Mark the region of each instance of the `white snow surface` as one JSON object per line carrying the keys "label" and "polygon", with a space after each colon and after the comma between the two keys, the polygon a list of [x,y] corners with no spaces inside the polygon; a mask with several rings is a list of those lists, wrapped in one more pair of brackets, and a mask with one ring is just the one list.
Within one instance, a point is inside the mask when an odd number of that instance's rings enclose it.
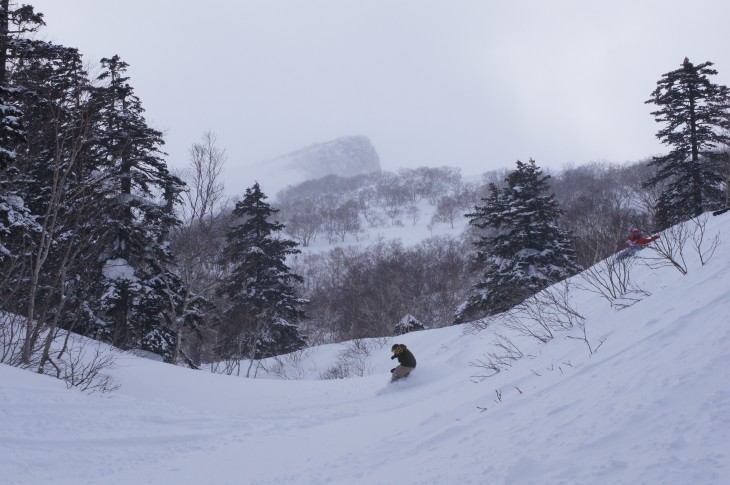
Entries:
{"label": "white snow surface", "polygon": [[111,280],[120,280],[137,281],[134,270],[125,259],[121,258],[111,259],[106,261],[102,269],[102,274],[107,278]]}
{"label": "white snow surface", "polygon": [[[526,357],[491,378],[475,382],[482,369],[471,365],[493,350],[494,328],[467,333],[468,326],[447,327],[371,343],[363,377],[319,381],[318,375],[333,365],[346,343],[308,349],[298,367],[288,364],[303,378],[291,381],[263,374],[254,380],[177,367],[122,353],[112,374],[121,388],[110,396],[83,394],[50,377],[0,364],[0,482],[12,485],[147,484],[203,485],[250,484],[653,484],[730,484],[730,214],[709,219],[707,231],[721,233],[721,244],[711,261],[702,267],[696,255],[687,251],[688,275],[669,267],[651,268],[641,263],[647,252],[643,250],[632,271],[635,282],[650,294],[641,301],[617,312],[599,295],[577,291],[573,301],[585,320],[588,341],[599,350],[590,355],[577,327],[558,334],[548,343],[515,338]],[[416,356],[419,366],[406,380],[389,386],[390,345],[404,342]]]}

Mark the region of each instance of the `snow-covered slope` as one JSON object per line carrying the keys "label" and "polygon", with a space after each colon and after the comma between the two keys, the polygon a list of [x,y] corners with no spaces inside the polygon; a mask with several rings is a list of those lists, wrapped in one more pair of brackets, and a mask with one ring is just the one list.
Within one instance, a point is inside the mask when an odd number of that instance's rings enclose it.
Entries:
{"label": "snow-covered slope", "polygon": [[[264,375],[253,380],[179,368],[122,354],[113,373],[122,388],[110,397],[80,394],[55,379],[0,365],[0,482],[11,484],[337,484],[725,484],[730,480],[730,254],[730,214],[708,219],[707,234],[721,232],[721,244],[710,262],[702,267],[695,253],[687,252],[688,275],[669,267],[651,268],[637,261],[632,270],[634,282],[647,293],[640,302],[617,312],[602,296],[576,289],[572,302],[585,319],[586,336],[596,353],[590,354],[578,328],[559,333],[545,345],[534,339],[513,337],[525,356],[491,378],[475,382],[484,369],[470,365],[484,360],[493,349],[496,326],[474,333],[464,326],[417,332],[393,339],[369,342],[360,363],[361,377],[336,380],[316,379],[335,363],[348,344],[323,346],[306,352],[298,364],[289,361],[287,374],[304,378],[288,381]],[[388,386],[391,344],[405,343],[418,358],[418,369],[404,382]]]}

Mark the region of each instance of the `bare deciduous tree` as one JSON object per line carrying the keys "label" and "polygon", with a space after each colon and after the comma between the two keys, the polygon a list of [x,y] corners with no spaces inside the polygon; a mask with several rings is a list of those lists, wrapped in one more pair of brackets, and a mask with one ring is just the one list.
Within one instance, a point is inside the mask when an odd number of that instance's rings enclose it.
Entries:
{"label": "bare deciduous tree", "polygon": [[692,237],[692,230],[688,222],[683,222],[667,228],[661,235],[661,238],[654,242],[652,249],[656,252],[652,255],[644,258],[644,263],[651,268],[657,268],[669,266],[675,268],[682,274],[686,274],[688,270],[685,254],[686,243]]}
{"label": "bare deciduous tree", "polygon": [[512,366],[514,362],[526,356],[510,338],[503,334],[498,332],[495,336],[494,350],[484,355],[484,359],[478,359],[469,363],[470,366],[481,369],[483,373],[472,377],[477,383],[491,377]]}
{"label": "bare deciduous tree", "polygon": [[696,252],[703,267],[711,259],[720,243],[719,234],[708,236],[706,227],[709,217],[707,213],[670,227],[661,233],[661,237],[653,244],[654,255],[643,258],[645,263],[652,268],[656,268],[668,266],[673,267],[683,274],[688,272],[688,264],[685,252],[692,249]]}
{"label": "bare deciduous tree", "polygon": [[420,212],[417,206],[412,204],[413,205],[408,205],[406,208],[406,213],[412,221],[413,226],[415,226],[419,219]]}
{"label": "bare deciduous tree", "polygon": [[307,373],[307,369],[305,369],[305,364],[311,364],[310,356],[314,350],[310,347],[286,354],[272,357],[270,362],[263,362],[266,371],[283,379],[290,380],[294,380],[303,379]]}
{"label": "bare deciduous tree", "polygon": [[695,231],[693,231],[691,238],[693,242],[694,248],[698,255],[701,265],[704,266],[711,259],[720,243],[720,237],[718,232],[711,236],[706,233],[706,225],[710,216],[706,214],[697,218],[693,219],[695,226]]}
{"label": "bare deciduous tree", "polygon": [[379,345],[377,340],[355,339],[346,343],[346,347],[338,353],[335,364],[319,375],[321,379],[340,379],[353,376],[362,377],[373,373],[371,359],[372,350]]}
{"label": "bare deciduous tree", "polygon": [[187,189],[182,193],[186,203],[183,207],[182,220],[189,226],[196,224],[204,227],[212,223],[215,213],[220,213],[223,208],[222,203],[224,199],[224,185],[221,180],[222,173],[227,157],[224,149],[218,147],[215,133],[208,131],[202,136],[202,140],[198,143],[193,144],[189,151],[190,165],[180,174],[180,178],[186,183]]}
{"label": "bare deciduous tree", "polygon": [[463,211],[462,205],[458,202],[456,198],[451,196],[444,196],[439,199],[434,213],[430,222],[435,223],[439,222],[448,223],[453,230],[454,227],[454,223]]}
{"label": "bare deciduous tree", "polygon": [[605,336],[600,339],[598,345],[594,348],[589,339],[588,339],[586,327],[584,321],[580,321],[578,324],[578,327],[581,331],[581,336],[578,337],[569,335],[568,338],[583,341],[586,345],[589,351],[589,355],[593,355],[600,347],[606,340]]}
{"label": "bare deciduous tree", "polygon": [[120,387],[106,371],[114,368],[116,360],[115,356],[110,349],[101,347],[104,345],[84,338],[74,337],[68,332],[66,341],[63,348],[56,357],[58,364],[53,364],[57,377],[65,381],[68,388],[75,387],[82,391],[92,393],[96,392],[103,393],[113,392]]}
{"label": "bare deciduous tree", "polygon": [[569,280],[565,280],[542,291],[502,314],[501,324],[507,328],[514,330],[521,335],[535,338],[544,343],[552,339],[557,331],[569,330],[578,324],[582,323],[585,319],[576,309],[571,297],[571,290],[572,286]]}
{"label": "bare deciduous tree", "polygon": [[634,258],[619,259],[615,254],[580,273],[580,282],[579,287],[602,296],[615,308],[619,310],[634,304],[650,294],[636,285],[630,277],[630,270],[635,262]]}
{"label": "bare deciduous tree", "polygon": [[[190,150],[190,165],[179,175],[186,185],[183,195],[184,203],[181,208],[181,218],[184,224],[171,235],[171,246],[176,256],[177,271],[185,289],[180,301],[172,301],[173,292],[169,291],[168,316],[176,336],[171,361],[176,364],[183,358],[190,364],[199,360],[208,334],[205,330],[188,328],[188,322],[194,312],[193,307],[197,304],[203,304],[201,297],[210,298],[218,284],[222,271],[218,263],[228,213],[226,209],[228,202],[224,195],[224,185],[221,179],[226,157],[224,149],[218,147],[216,135],[209,131],[203,135],[201,142],[193,144]],[[196,342],[195,359],[187,356],[184,348],[186,336],[192,342]],[[207,340],[213,340],[212,334]],[[172,282],[165,281],[166,286]]]}

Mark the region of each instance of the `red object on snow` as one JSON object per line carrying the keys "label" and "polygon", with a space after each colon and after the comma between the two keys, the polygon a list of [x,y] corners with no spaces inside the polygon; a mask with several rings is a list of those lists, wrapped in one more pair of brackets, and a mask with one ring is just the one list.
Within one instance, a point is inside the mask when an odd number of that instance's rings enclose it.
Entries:
{"label": "red object on snow", "polygon": [[625,245],[627,248],[637,246],[644,246],[660,238],[659,236],[655,236],[648,238],[643,237],[639,235],[633,234],[627,238]]}

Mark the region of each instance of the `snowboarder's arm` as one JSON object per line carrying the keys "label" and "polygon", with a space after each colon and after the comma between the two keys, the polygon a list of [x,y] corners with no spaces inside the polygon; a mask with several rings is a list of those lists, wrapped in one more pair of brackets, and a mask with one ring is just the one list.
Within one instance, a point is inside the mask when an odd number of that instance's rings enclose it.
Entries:
{"label": "snowboarder's arm", "polygon": [[637,243],[641,245],[645,245],[650,243],[660,238],[659,237],[658,235],[650,238],[643,238],[643,237],[638,240]]}

